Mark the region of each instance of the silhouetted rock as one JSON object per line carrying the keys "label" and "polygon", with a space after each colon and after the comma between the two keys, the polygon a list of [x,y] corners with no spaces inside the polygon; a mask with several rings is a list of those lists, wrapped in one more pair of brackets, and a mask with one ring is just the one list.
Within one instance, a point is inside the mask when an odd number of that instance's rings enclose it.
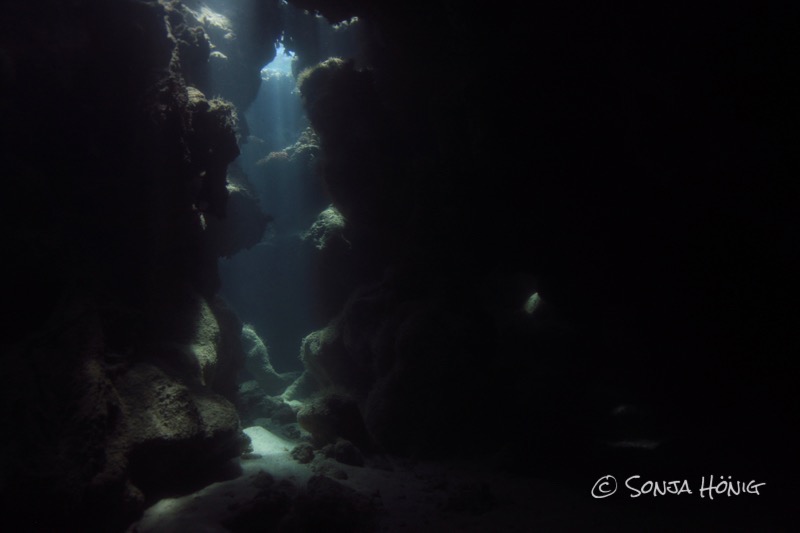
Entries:
{"label": "silhouetted rock", "polygon": [[353,399],[341,394],[333,393],[326,393],[308,402],[302,407],[297,416],[298,421],[301,427],[313,435],[314,441],[320,445],[335,441],[338,436],[348,440],[365,449],[370,449],[370,440],[364,427],[364,423],[357,404]]}

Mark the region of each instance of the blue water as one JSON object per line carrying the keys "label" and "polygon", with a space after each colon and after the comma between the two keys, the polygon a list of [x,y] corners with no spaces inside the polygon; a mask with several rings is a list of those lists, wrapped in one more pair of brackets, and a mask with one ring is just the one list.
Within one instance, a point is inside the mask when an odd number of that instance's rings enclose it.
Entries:
{"label": "blue water", "polygon": [[262,69],[262,82],[257,98],[245,113],[250,135],[240,146],[241,154],[237,162],[250,179],[263,211],[275,218],[261,244],[219,262],[223,296],[244,322],[251,324],[267,346],[272,363],[278,372],[303,369],[298,357],[302,337],[325,325],[314,309],[313,266],[313,245],[302,240],[302,235],[325,206],[312,199],[319,198],[322,183],[313,173],[297,173],[298,166],[282,169],[258,164],[272,152],[280,152],[295,143],[302,132],[308,125],[291,71],[292,54],[278,44],[276,59]]}

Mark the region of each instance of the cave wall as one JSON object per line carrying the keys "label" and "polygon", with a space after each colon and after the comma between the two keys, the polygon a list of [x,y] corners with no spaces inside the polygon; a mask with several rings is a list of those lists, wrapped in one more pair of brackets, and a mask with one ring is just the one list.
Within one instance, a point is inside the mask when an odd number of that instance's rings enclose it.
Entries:
{"label": "cave wall", "polygon": [[[0,21],[2,70],[2,164],[4,175],[2,239],[7,247],[5,313],[0,337],[3,416],[7,429],[1,461],[3,509],[25,520],[31,530],[119,530],[156,498],[205,483],[247,446],[236,414],[237,375],[244,361],[240,338],[242,324],[218,296],[217,258],[258,243],[268,220],[246,188],[246,178],[228,181],[228,165],[239,155],[237,111],[230,99],[247,104],[248,94],[228,96],[212,82],[210,55],[215,47],[204,26],[181,3],[119,0],[113,1],[5,3]],[[241,32],[244,56],[228,51],[231,64],[259,64],[273,52],[274,30],[257,25]],[[242,44],[228,38],[230,48]],[[267,47],[254,46],[260,38]]]}
{"label": "cave wall", "polygon": [[[433,3],[292,0],[291,5],[317,10],[333,24],[356,16],[364,27],[366,67],[332,59],[301,75],[299,85],[310,121],[320,137],[321,171],[335,205],[345,217],[361,284],[305,363],[323,384],[348,390],[357,401],[373,437],[389,449],[440,454],[443,434],[449,439],[446,454],[462,450],[478,420],[492,420],[509,431],[504,438],[519,457],[532,450],[574,469],[599,468],[597,442],[605,439],[604,419],[618,404],[635,403],[653,414],[648,424],[662,439],[666,463],[688,469],[712,466],[746,468],[781,478],[782,462],[793,463],[784,434],[798,404],[794,393],[798,282],[798,193],[792,127],[797,112],[791,93],[798,80],[791,56],[798,43],[790,25],[795,9],[780,3],[719,8],[577,2],[494,6]],[[547,306],[527,317],[522,306],[535,290]]]}

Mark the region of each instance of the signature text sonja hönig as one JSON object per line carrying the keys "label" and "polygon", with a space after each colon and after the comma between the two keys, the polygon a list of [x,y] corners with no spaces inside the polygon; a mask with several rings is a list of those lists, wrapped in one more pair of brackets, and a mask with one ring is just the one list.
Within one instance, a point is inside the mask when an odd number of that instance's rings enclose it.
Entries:
{"label": "signature text sonja h\u00f6nig", "polygon": [[[632,475],[625,480],[624,486],[631,498],[637,498],[643,496],[651,496],[690,495],[699,493],[700,497],[712,500],[716,497],[732,497],[749,494],[760,495],[760,490],[766,483],[753,480],[747,481],[733,480],[731,476],[702,476],[697,484],[692,485],[688,480],[658,481],[644,480],[638,475]],[[599,499],[608,497],[617,492],[618,486],[615,476],[607,475],[597,480],[591,491],[593,497]]]}

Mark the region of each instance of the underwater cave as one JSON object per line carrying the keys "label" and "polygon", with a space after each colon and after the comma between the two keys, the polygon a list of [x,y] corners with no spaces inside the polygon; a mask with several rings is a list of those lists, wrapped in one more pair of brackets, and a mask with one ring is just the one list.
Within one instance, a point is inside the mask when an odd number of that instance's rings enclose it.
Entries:
{"label": "underwater cave", "polygon": [[787,531],[795,528],[797,462],[792,426],[797,421],[800,342],[800,183],[796,143],[800,8],[776,0],[735,5],[589,2],[482,3],[337,0],[8,0],[0,10],[0,161],[6,186],[0,199],[7,280],[0,344],[0,396],[5,429],[0,458],[0,514],[14,531],[34,532],[599,531]]}

